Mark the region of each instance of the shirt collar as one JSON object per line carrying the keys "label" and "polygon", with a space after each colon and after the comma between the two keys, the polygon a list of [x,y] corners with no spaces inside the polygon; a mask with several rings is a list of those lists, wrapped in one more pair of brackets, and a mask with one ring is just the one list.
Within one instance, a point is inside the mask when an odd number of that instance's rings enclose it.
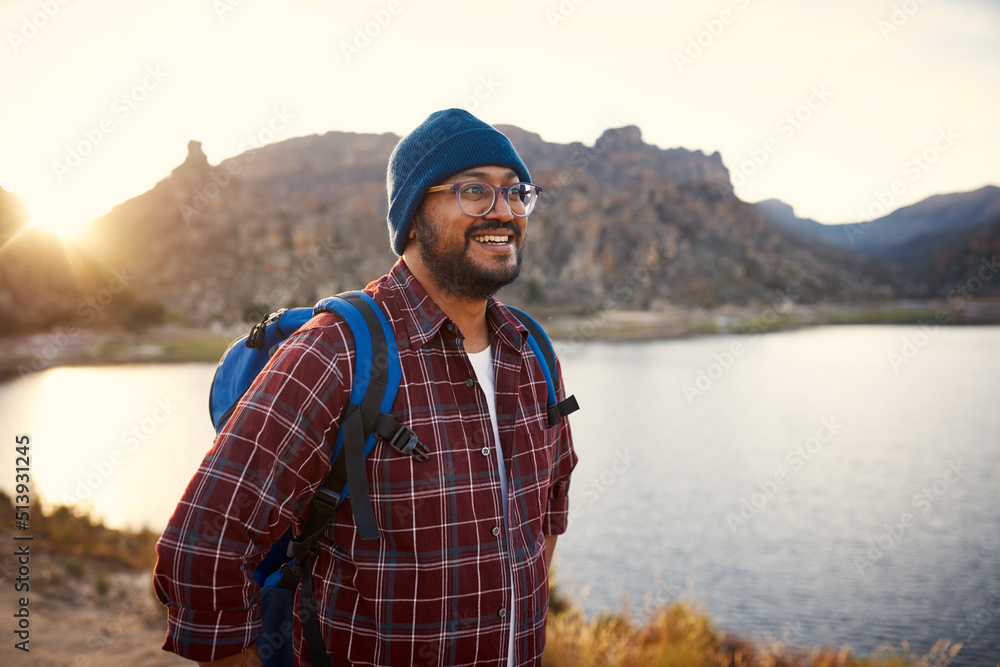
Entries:
{"label": "shirt collar", "polygon": [[[417,350],[439,333],[440,328],[452,322],[432,299],[406,265],[403,259],[399,258],[387,276],[381,281],[394,295],[400,308],[400,313],[412,348]],[[519,351],[527,338],[528,333],[519,320],[494,298],[490,298],[487,303],[486,315],[490,331],[501,342]]]}
{"label": "shirt collar", "polygon": [[520,321],[502,304],[494,298],[490,298],[487,304],[487,318],[490,330],[501,342],[519,351],[527,339],[528,331]]}

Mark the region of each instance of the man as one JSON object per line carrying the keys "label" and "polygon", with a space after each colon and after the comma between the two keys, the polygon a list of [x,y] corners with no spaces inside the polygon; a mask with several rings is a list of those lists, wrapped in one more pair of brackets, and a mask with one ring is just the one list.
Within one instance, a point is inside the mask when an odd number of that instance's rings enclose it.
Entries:
{"label": "man", "polygon": [[[349,507],[341,507],[321,541],[312,569],[323,639],[334,665],[539,665],[548,603],[547,574],[557,536],[567,528],[569,478],[576,461],[567,420],[549,428],[546,416],[546,384],[540,364],[525,342],[527,331],[492,295],[518,276],[528,218],[540,188],[531,185],[528,171],[506,136],[463,110],[438,111],[398,144],[390,157],[387,174],[389,239],[399,259],[389,274],[365,288],[385,312],[395,334],[404,376],[391,413],[430,449],[430,458],[420,463],[379,442],[366,461],[370,494],[381,538],[361,541]],[[254,643],[260,632],[259,591],[251,573],[265,551],[304,511],[329,469],[331,446],[350,392],[354,349],[349,328],[334,314],[322,314],[288,338],[240,404],[189,485],[159,543],[154,588],[170,614],[165,649],[207,665],[259,665]],[[310,662],[296,618],[295,653],[305,665]]]}

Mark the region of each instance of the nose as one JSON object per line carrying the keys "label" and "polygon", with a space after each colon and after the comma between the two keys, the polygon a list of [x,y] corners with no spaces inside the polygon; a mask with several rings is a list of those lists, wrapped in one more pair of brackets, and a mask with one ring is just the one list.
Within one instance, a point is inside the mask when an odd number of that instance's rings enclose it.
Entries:
{"label": "nose", "polygon": [[505,222],[512,220],[514,217],[507,198],[495,192],[495,198],[494,203],[490,210],[481,217],[491,219],[498,219]]}

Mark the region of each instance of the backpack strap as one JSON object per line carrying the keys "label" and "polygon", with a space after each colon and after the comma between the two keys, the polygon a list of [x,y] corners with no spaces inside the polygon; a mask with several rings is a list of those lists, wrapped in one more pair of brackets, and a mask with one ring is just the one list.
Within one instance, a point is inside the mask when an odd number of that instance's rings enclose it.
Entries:
{"label": "backpack strap", "polygon": [[291,560],[280,567],[276,586],[293,590],[302,582],[300,601],[304,640],[314,665],[326,667],[330,664],[321,633],[312,583],[310,558],[318,552],[317,542],[348,493],[354,491],[351,506],[361,540],[377,539],[380,535],[369,495],[365,460],[374,447],[376,439],[381,438],[399,451],[421,461],[428,459],[429,451],[416,437],[412,430],[400,424],[389,412],[398,390],[402,374],[392,329],[380,307],[367,295],[361,292],[349,292],[325,299],[316,305],[313,313],[334,312],[341,316],[351,329],[355,345],[355,367],[350,399],[345,409],[331,455],[331,470],[315,493],[298,536],[288,541],[286,554]]}
{"label": "backpack strap", "polygon": [[527,342],[539,361],[546,381],[548,394],[547,415],[548,425],[553,426],[559,423],[563,418],[579,409],[578,401],[572,394],[562,401],[557,401],[557,389],[555,385],[555,378],[557,377],[555,357],[551,342],[544,330],[533,318],[524,311],[512,306],[504,305],[525,327],[529,333]]}
{"label": "backpack strap", "polygon": [[[355,343],[355,368],[350,401],[344,412],[332,454],[333,494],[339,494],[338,503],[353,490],[352,510],[361,539],[375,539],[380,537],[370,500],[365,465],[365,459],[375,445],[374,425],[379,412],[391,410],[401,375],[394,337],[382,328],[383,315],[380,308],[368,297],[358,292],[351,292],[321,303],[317,306],[339,314],[350,325]],[[343,467],[336,463],[342,452],[344,463]]]}
{"label": "backpack strap", "polygon": [[331,667],[331,661],[322,637],[319,621],[319,614],[314,591],[310,559],[306,558],[302,566],[304,579],[299,598],[300,612],[300,618],[303,628],[303,639],[308,653],[314,667]]}
{"label": "backpack strap", "polygon": [[381,309],[370,296],[361,292],[347,292],[317,303],[315,313],[336,312],[349,326],[355,341],[355,367],[350,398],[341,421],[331,454],[331,470],[317,491],[299,536],[289,544],[288,555],[296,558],[311,551],[313,544],[329,522],[339,505],[351,492],[353,516],[362,540],[380,538],[369,495],[365,462],[375,445],[377,439],[382,439],[399,451],[421,461],[427,460],[429,450],[410,429],[402,425],[389,413],[398,390],[402,374],[392,329]]}

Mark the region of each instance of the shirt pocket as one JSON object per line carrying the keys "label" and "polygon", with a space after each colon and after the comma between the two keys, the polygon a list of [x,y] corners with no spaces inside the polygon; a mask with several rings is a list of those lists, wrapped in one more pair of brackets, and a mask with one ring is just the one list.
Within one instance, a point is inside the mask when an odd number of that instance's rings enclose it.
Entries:
{"label": "shirt pocket", "polygon": [[552,469],[552,448],[554,429],[541,428],[515,432],[510,481],[510,488],[515,496],[513,503],[518,513],[519,525],[528,532],[526,541],[529,545],[541,538],[541,526],[547,507],[549,485]]}

